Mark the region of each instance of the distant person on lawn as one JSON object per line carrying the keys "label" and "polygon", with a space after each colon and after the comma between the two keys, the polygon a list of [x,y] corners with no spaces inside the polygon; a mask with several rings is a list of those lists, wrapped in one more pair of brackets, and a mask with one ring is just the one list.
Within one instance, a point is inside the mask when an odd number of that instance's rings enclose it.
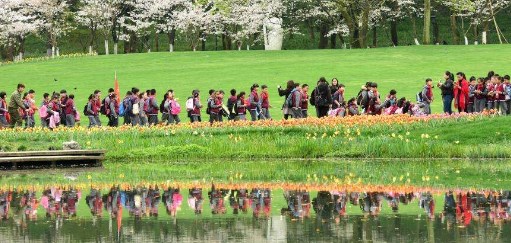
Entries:
{"label": "distant person on lawn", "polygon": [[426,115],[430,115],[431,113],[431,103],[433,102],[432,79],[428,78],[427,80],[426,78],[426,84],[423,89],[421,94],[422,96],[422,102],[424,106],[423,108],[424,112]]}
{"label": "distant person on lawn", "polygon": [[332,99],[331,91],[328,85],[328,83],[324,77],[320,77],[319,81],[317,86],[312,93],[310,101],[311,105],[315,106],[316,108],[318,118],[325,117],[328,115],[328,112],[332,105],[333,100]]}
{"label": "distant person on lawn", "polygon": [[486,107],[487,91],[485,80],[484,78],[478,78],[478,83],[474,92],[475,102],[474,100],[475,106],[475,112],[482,112],[485,108]]}
{"label": "distant person on lawn", "polygon": [[271,107],[269,100],[268,86],[266,85],[262,85],[261,88],[262,89],[261,92],[260,96],[261,102],[261,118],[264,119],[270,119],[271,121],[271,115],[269,111],[269,110]]}
{"label": "distant person on lawn", "polygon": [[459,113],[463,112],[467,112],[468,98],[469,89],[469,85],[465,75],[462,71],[457,73],[457,78],[458,80],[454,85],[455,108],[457,108]]}
{"label": "distant person on lawn", "polygon": [[6,92],[2,92],[4,91],[0,92],[0,128],[5,128],[9,126],[9,124],[7,120],[8,112],[6,100]]}
{"label": "distant person on lawn", "polygon": [[279,84],[278,89],[279,96],[284,96],[284,103],[282,107],[283,115],[284,115],[284,119],[287,120],[291,114],[291,111],[285,101],[286,101],[289,95],[294,88],[295,87],[294,82],[293,80],[290,80],[287,82],[286,89],[282,89],[282,88]]}
{"label": "distant person on lawn", "polygon": [[25,105],[22,100],[24,89],[25,91],[25,85],[21,84],[17,84],[17,90],[12,93],[8,107],[8,112],[11,118],[10,127],[12,128],[17,127],[21,127],[22,125],[22,118],[20,115],[19,109],[21,109],[25,112],[29,112],[29,107],[25,106]]}
{"label": "distant person on lawn", "polygon": [[443,112],[447,114],[452,114],[452,101],[454,97],[454,76],[451,72],[447,71],[444,74],[444,83],[439,82],[437,86],[441,89],[441,93],[443,102]]}

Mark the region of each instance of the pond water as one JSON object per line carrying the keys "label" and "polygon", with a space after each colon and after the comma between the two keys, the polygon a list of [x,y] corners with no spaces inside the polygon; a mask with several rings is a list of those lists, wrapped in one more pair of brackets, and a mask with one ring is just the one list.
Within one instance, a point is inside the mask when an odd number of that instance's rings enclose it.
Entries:
{"label": "pond water", "polygon": [[468,191],[429,190],[404,192],[394,191],[370,191],[346,192],[324,187],[317,191],[308,191],[307,187],[297,190],[284,190],[280,188],[243,188],[243,184],[235,188],[218,188],[214,186],[198,188],[159,188],[134,185],[122,188],[80,190],[69,188],[48,187],[38,191],[31,189],[13,189],[0,191],[0,242],[224,242],[339,242],[364,241],[387,242],[479,242],[483,241],[508,242],[511,234],[511,191],[492,191],[488,190]]}

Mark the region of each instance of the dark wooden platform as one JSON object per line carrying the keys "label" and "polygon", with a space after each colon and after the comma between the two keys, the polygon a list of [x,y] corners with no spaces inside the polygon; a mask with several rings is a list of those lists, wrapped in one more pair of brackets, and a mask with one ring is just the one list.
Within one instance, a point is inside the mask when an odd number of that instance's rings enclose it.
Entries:
{"label": "dark wooden platform", "polygon": [[102,150],[55,150],[53,151],[35,151],[13,152],[0,152],[0,170],[15,170],[34,169],[57,168],[89,167],[101,167],[104,156],[106,151]]}

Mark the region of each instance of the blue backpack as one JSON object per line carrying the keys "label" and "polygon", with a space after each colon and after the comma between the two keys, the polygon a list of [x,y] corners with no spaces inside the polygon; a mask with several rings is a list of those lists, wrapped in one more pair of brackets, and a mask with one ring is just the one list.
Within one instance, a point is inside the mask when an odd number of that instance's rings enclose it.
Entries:
{"label": "blue backpack", "polygon": [[125,115],[127,110],[126,108],[127,108],[125,104],[126,103],[128,98],[125,98],[121,103],[119,109],[119,116],[121,116],[121,117]]}
{"label": "blue backpack", "polygon": [[505,91],[507,95],[511,97],[511,85],[506,85],[505,87]]}

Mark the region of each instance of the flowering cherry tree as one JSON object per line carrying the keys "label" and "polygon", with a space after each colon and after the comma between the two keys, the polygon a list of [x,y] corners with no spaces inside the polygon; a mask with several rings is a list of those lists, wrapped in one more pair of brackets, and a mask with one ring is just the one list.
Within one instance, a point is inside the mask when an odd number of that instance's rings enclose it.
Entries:
{"label": "flowering cherry tree", "polygon": [[177,27],[180,20],[180,14],[186,12],[191,5],[189,0],[148,0],[152,2],[152,9],[151,13],[153,18],[155,22],[155,28],[158,33],[162,33],[167,35],[169,40],[169,51],[172,52],[174,51],[174,47],[176,32]]}
{"label": "flowering cherry tree", "polygon": [[109,53],[109,39],[111,31],[113,27],[114,22],[111,20],[118,14],[119,10],[118,5],[121,0],[82,0],[81,5],[82,5],[81,9],[77,12],[76,17],[76,21],[80,24],[90,29],[90,36],[89,53],[92,53],[93,49],[93,42],[97,39],[96,33],[100,32],[104,39],[105,54],[108,55]]}
{"label": "flowering cherry tree", "polygon": [[26,37],[30,34],[36,34],[41,23],[34,14],[34,7],[33,3],[29,1],[7,0],[0,0],[0,46],[5,46],[11,48],[11,54],[16,55],[13,60],[22,60],[24,53],[24,45]]}
{"label": "flowering cherry tree", "polygon": [[215,12],[216,9],[214,8],[213,3],[202,4],[198,3],[193,3],[189,2],[184,9],[178,16],[176,24],[176,29],[181,31],[185,37],[186,40],[189,44],[192,50],[195,52],[200,41],[205,41],[207,34],[215,33],[219,33],[223,29],[221,23],[221,16]]}
{"label": "flowering cherry tree", "polygon": [[35,15],[37,19],[41,22],[41,27],[40,29],[43,33],[48,35],[48,41],[51,46],[51,57],[59,56],[58,42],[59,38],[66,35],[73,27],[71,24],[72,15],[69,10],[69,6],[67,1],[61,0],[31,0],[35,11]]}

